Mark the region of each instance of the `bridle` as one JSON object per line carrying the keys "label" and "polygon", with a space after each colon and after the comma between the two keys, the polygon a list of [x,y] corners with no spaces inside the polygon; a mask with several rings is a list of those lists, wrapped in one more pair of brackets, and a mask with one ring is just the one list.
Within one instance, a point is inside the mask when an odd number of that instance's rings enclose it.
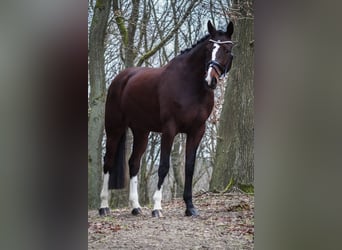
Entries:
{"label": "bridle", "polygon": [[[212,60],[207,63],[206,69],[208,72],[209,67],[212,67],[218,75],[221,77],[219,78],[225,77],[229,67],[230,62],[226,62],[228,63],[224,66],[222,65],[218,62],[214,60]],[[233,44],[233,42],[231,41],[219,41],[221,40],[216,41],[212,39],[209,40],[209,41],[214,43],[215,44]],[[217,67],[221,71],[219,73],[216,68]],[[215,68],[212,66],[216,66]]]}

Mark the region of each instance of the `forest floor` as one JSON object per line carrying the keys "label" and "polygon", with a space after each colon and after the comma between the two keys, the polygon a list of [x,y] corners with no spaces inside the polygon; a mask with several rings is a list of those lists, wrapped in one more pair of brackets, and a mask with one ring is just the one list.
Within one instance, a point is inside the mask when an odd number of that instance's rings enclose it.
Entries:
{"label": "forest floor", "polygon": [[203,193],[194,196],[193,201],[198,210],[200,215],[196,217],[188,217],[184,216],[185,206],[182,199],[176,199],[162,204],[164,217],[160,218],[152,218],[151,213],[152,209],[147,207],[142,208],[144,214],[137,216],[131,215],[131,209],[129,208],[111,210],[110,216],[106,217],[100,217],[97,211],[88,211],[88,249],[175,249],[230,249],[234,250],[247,249],[253,249],[254,239],[254,196],[240,193],[226,193],[222,194],[210,193]]}

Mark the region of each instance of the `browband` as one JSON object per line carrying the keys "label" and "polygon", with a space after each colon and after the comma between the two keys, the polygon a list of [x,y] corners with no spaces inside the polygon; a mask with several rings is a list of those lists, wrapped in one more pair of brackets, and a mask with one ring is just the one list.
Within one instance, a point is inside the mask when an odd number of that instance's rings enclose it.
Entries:
{"label": "browband", "polygon": [[225,44],[230,43],[228,44],[233,44],[233,42],[231,41],[216,41],[212,39],[209,39],[209,41],[214,43],[221,44]]}

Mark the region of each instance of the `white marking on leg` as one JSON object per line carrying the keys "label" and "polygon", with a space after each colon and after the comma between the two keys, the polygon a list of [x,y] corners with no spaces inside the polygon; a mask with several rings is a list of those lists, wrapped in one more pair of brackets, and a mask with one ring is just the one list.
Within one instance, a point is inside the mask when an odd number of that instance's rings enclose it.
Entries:
{"label": "white marking on leg", "polygon": [[102,190],[100,195],[101,201],[101,207],[99,208],[109,208],[108,200],[109,200],[108,182],[109,180],[109,173],[105,173],[103,179],[103,185]]}
{"label": "white marking on leg", "polygon": [[[214,43],[214,48],[212,52],[212,56],[211,60],[214,61],[216,60],[216,56],[218,49],[219,51],[220,45],[216,43]],[[205,79],[207,82],[209,86],[211,83],[211,75],[212,67],[209,67],[206,78]],[[220,40],[217,41],[220,42]]]}
{"label": "white marking on leg", "polygon": [[154,207],[153,210],[162,210],[161,204],[162,196],[162,186],[160,190],[156,190],[153,196],[154,203]]}
{"label": "white marking on leg", "polygon": [[130,179],[130,189],[129,198],[130,204],[132,207],[133,208],[140,208],[140,206],[138,198],[138,180],[137,176],[135,176]]}

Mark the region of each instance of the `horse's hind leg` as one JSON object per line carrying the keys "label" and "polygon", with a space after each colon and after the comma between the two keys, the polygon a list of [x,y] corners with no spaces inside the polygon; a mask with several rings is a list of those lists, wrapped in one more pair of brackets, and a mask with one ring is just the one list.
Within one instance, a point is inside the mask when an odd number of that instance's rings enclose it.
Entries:
{"label": "horse's hind leg", "polygon": [[104,169],[103,182],[102,189],[100,195],[101,203],[99,211],[100,216],[105,216],[109,214],[110,213],[109,204],[109,185],[110,173],[110,169],[114,167],[116,152],[120,143],[120,141],[125,132],[125,129],[120,129],[115,131],[115,134],[112,130],[111,132],[107,131],[106,150],[106,151],[104,159]]}
{"label": "horse's hind leg", "polygon": [[109,192],[108,187],[109,177],[109,173],[107,172],[103,177],[103,183],[101,192],[100,197],[101,201],[101,205],[99,210],[99,214],[100,216],[104,216],[109,215],[110,211],[109,206]]}
{"label": "horse's hind leg", "polygon": [[133,208],[132,213],[133,215],[137,215],[142,213],[140,203],[139,205],[138,190],[138,179],[137,175],[140,168],[141,158],[146,149],[148,138],[149,132],[142,131],[132,130],[134,139],[133,140],[133,148],[131,156],[129,160],[130,180],[130,184],[129,199],[131,207]]}

